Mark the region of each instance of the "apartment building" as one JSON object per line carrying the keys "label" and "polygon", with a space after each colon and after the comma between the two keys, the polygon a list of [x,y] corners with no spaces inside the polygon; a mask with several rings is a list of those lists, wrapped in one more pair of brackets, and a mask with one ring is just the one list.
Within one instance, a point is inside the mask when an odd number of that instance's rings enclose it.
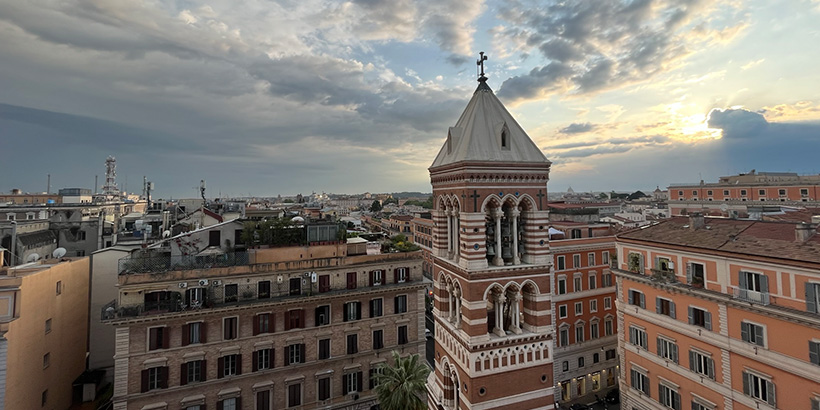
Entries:
{"label": "apartment building", "polygon": [[820,404],[820,262],[820,240],[816,225],[712,218],[695,215],[669,219],[652,226],[617,235],[618,268],[614,270],[618,285],[618,317],[622,400],[624,409],[756,409],[817,409]]}
{"label": "apartment building", "polygon": [[[594,401],[596,395],[602,397],[618,384],[617,335],[618,331],[616,310],[614,301],[616,297],[614,276],[610,271],[610,265],[615,259],[615,238],[612,230],[607,224],[591,224],[553,221],[551,227],[553,234],[550,244],[553,261],[553,313],[557,335],[555,342],[554,370],[557,400],[563,403],[574,402],[586,403]],[[554,235],[560,230],[565,235]]]}
{"label": "apartment building", "polygon": [[418,216],[415,216],[412,221],[412,226],[414,242],[416,244],[421,248],[423,259],[422,270],[426,277],[432,279],[433,267],[432,248],[433,238],[432,234],[434,226],[432,219],[422,218]]}
{"label": "apartment building", "polygon": [[151,267],[150,261],[123,260],[129,271],[118,275],[118,303],[107,312],[109,324],[115,326],[114,409],[218,409],[222,410],[292,408],[368,408],[375,404],[374,374],[394,349],[403,355],[424,353],[424,287],[420,252],[373,255],[357,254],[343,242],[325,242],[318,244],[250,250],[225,259],[209,258],[209,266],[196,266],[198,256],[179,256],[170,268],[163,264],[154,271],[134,270],[133,266]]}
{"label": "apartment building", "polygon": [[689,183],[673,184],[668,187],[670,215],[681,215],[694,212],[709,213],[726,213],[729,209],[744,214],[749,206],[781,205],[796,206],[818,206],[820,202],[820,175],[800,175],[788,172],[752,172],[720,177],[717,183]]}
{"label": "apartment building", "polygon": [[75,393],[73,383],[85,370],[88,336],[89,258],[69,258],[40,260],[15,267],[4,267],[2,255],[6,250],[0,247],[0,337],[0,409],[14,410],[41,409],[66,409],[70,407]]}

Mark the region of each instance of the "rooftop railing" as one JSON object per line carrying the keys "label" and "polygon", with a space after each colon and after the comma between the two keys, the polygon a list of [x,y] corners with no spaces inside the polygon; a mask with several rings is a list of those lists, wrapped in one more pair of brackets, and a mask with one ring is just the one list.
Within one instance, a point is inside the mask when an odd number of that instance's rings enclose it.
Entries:
{"label": "rooftop railing", "polygon": [[249,257],[247,252],[232,252],[224,254],[198,256],[192,255],[174,256],[166,255],[162,256],[140,257],[135,258],[130,256],[119,259],[119,274],[150,273],[157,273],[178,270],[203,269],[247,265],[249,264]]}
{"label": "rooftop railing", "polygon": [[733,296],[737,299],[743,300],[749,302],[765,305],[770,305],[770,294],[767,292],[760,292],[752,290],[737,287],[733,287]]}

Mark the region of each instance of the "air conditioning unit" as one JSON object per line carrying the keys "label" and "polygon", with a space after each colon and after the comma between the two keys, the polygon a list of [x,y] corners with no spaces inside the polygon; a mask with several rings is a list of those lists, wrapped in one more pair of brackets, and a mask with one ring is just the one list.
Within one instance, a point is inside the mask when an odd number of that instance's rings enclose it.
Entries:
{"label": "air conditioning unit", "polygon": [[211,282],[213,286],[220,286],[222,283],[222,281],[220,280],[214,280]]}
{"label": "air conditioning unit", "polygon": [[316,272],[312,272],[311,275],[311,282],[313,283],[317,283],[318,281],[318,276]]}
{"label": "air conditioning unit", "polygon": [[283,277],[282,275],[278,275],[277,278],[277,283],[283,283]]}
{"label": "air conditioning unit", "polygon": [[305,278],[310,277],[310,272],[305,272],[303,275]]}
{"label": "air conditioning unit", "polygon": [[209,283],[210,282],[206,279],[202,279],[204,280],[199,280],[199,282],[198,282],[200,286],[207,286]]}
{"label": "air conditioning unit", "polygon": [[180,288],[187,288],[188,284],[185,282],[181,282],[183,283],[179,283],[178,286]]}

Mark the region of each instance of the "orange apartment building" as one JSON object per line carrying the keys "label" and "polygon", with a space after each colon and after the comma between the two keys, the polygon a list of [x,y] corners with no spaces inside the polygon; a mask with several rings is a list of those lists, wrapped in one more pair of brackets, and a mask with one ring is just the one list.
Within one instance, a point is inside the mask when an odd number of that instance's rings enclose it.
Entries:
{"label": "orange apartment building", "polygon": [[2,267],[2,254],[5,250],[0,247],[0,408],[9,410],[46,409],[64,410],[71,406],[74,392],[73,383],[86,369],[86,355],[88,347],[88,316],[90,271],[88,258],[47,259],[14,267]]}
{"label": "orange apartment building", "polygon": [[[143,410],[235,410],[244,409],[267,410],[287,408],[306,409],[370,408],[376,404],[374,375],[394,350],[403,355],[424,353],[424,288],[420,252],[367,255],[358,244],[330,243],[325,244],[248,250],[247,260],[236,256],[241,263],[195,269],[185,266],[151,269],[152,261],[132,258],[122,261],[130,268],[119,275],[119,298],[108,314],[107,322],[115,327],[114,409]],[[137,263],[150,271],[132,274]]]}
{"label": "orange apartment building", "polygon": [[616,297],[614,276],[610,271],[610,263],[614,261],[615,249],[615,238],[609,224],[552,221],[550,247],[553,260],[553,313],[557,330],[554,364],[557,400],[563,403],[588,403],[594,401],[596,395],[602,397],[611,389],[617,386],[618,377],[617,342],[618,329],[615,302]]}
{"label": "orange apartment building", "polygon": [[432,234],[434,225],[432,219],[422,218],[417,216],[411,221],[414,243],[421,248],[423,257],[422,270],[425,276],[432,279],[433,266],[432,251]]}
{"label": "orange apartment building", "polygon": [[428,379],[428,405],[432,409],[553,409],[553,327],[551,316],[550,262],[546,189],[551,164],[493,93],[482,74],[479,85],[455,126],[449,128],[446,141],[429,169],[434,197],[432,240],[435,334],[435,370]]}
{"label": "orange apartment building", "polygon": [[696,212],[726,214],[727,209],[745,213],[747,207],[766,205],[810,206],[815,207],[820,205],[820,175],[802,175],[786,172],[757,172],[753,170],[749,173],[720,177],[718,183],[680,184],[673,184],[668,187],[669,200],[668,205],[672,216]]}
{"label": "orange apartment building", "polygon": [[721,409],[744,410],[754,409],[815,410],[820,406],[820,241],[816,225],[712,218],[694,215],[688,218],[678,217],[617,236],[618,269],[614,269],[618,285],[618,312],[622,402],[625,409]]}

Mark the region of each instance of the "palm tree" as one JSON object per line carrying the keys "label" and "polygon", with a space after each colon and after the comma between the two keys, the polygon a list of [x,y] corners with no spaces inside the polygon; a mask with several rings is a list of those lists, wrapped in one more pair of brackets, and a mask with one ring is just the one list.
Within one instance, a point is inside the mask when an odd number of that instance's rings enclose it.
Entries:
{"label": "palm tree", "polygon": [[380,366],[379,371],[375,376],[378,384],[375,388],[381,410],[422,410],[427,408],[426,399],[424,401],[426,380],[430,370],[423,362],[419,361],[419,355],[415,354],[403,358],[394,350],[392,354],[394,363],[392,366],[385,363]]}

